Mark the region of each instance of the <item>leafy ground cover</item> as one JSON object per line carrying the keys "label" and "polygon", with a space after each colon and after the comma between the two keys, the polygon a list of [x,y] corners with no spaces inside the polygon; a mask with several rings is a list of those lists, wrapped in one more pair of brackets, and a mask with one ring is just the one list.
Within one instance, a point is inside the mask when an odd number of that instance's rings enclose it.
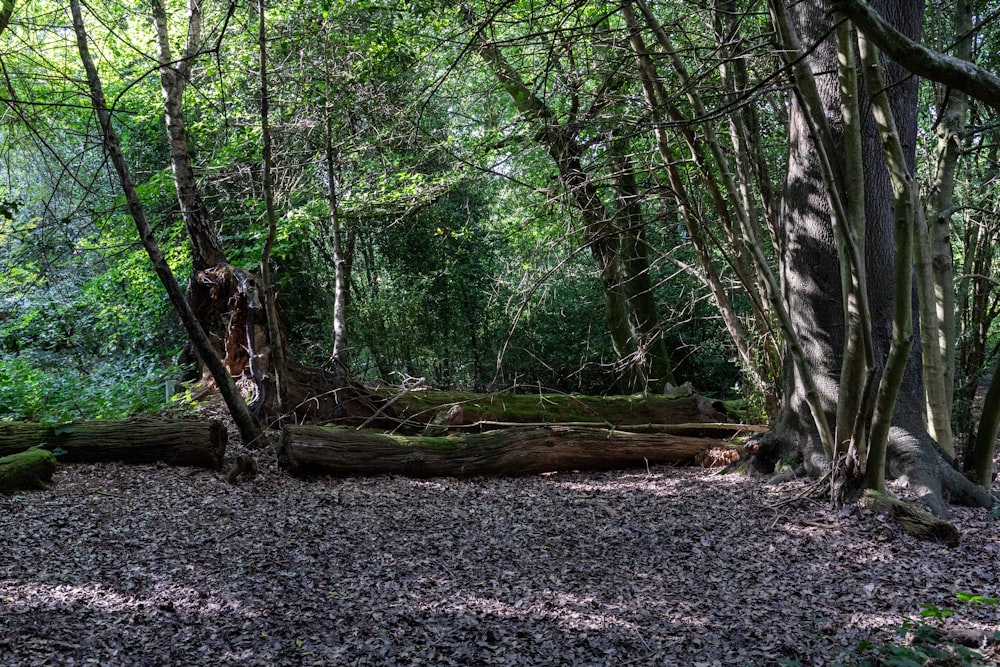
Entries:
{"label": "leafy ground cover", "polygon": [[[562,473],[521,478],[475,480],[380,478],[297,480],[281,473],[272,462],[261,460],[257,478],[233,488],[219,474],[192,469],[109,464],[62,466],[51,491],[0,496],[0,664],[7,665],[801,665],[856,664],[890,656],[905,618],[922,625],[921,611],[955,610],[926,620],[947,637],[977,638],[1000,628],[1000,607],[957,600],[957,592],[996,597],[1000,586],[1000,524],[981,511],[955,509],[963,540],[957,548],[917,542],[877,516],[858,510],[846,515],[803,497],[806,481],[767,487],[759,480],[695,469],[658,468],[608,473]],[[996,643],[974,648],[987,663],[998,658]]]}

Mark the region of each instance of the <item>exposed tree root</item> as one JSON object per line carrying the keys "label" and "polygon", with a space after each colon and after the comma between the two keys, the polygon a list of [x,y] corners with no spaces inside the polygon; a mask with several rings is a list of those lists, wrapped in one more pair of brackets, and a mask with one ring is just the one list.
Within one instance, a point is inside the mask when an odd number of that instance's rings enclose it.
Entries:
{"label": "exposed tree root", "polygon": [[959,531],[952,524],[938,518],[915,505],[876,491],[869,490],[862,496],[861,504],[877,512],[886,514],[908,533],[921,540],[942,542],[950,547],[957,547],[960,541]]}
{"label": "exposed tree root", "polygon": [[[974,507],[992,508],[996,501],[991,494],[965,477],[948,461],[928,434],[921,430],[915,431],[896,426],[890,432],[887,472],[887,477],[900,481],[916,495],[920,502],[928,507],[932,515],[943,522],[949,518],[949,503]],[[745,446],[751,456],[745,465],[750,471],[771,474],[779,461],[788,461],[798,452],[805,452],[803,459],[806,465],[797,472],[806,471],[814,479],[825,479],[830,469],[829,463],[808,437],[775,427],[771,432],[752,437]],[[859,497],[856,493],[843,499],[848,502]]]}

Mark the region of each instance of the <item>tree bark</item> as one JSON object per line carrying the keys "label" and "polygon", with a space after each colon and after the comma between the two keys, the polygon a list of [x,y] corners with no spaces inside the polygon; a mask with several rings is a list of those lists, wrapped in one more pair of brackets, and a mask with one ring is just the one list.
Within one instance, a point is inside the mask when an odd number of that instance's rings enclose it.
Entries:
{"label": "tree bark", "polygon": [[188,31],[185,49],[178,60],[173,59],[163,0],[152,0],[152,11],[158,50],[159,68],[164,105],[167,136],[178,201],[190,241],[193,269],[197,272],[226,263],[226,256],[211,224],[209,212],[200,195],[190,157],[183,113],[183,94],[194,58],[200,48],[201,4],[198,0],[188,0]]}
{"label": "tree bark", "polygon": [[634,430],[638,427],[657,425],[660,430],[690,431],[696,429],[707,431],[718,430],[732,431],[743,426],[732,423],[732,416],[721,402],[714,402],[702,396],[690,395],[672,398],[656,396],[621,396],[599,397],[557,394],[474,394],[459,392],[408,392],[390,401],[410,426],[445,426],[454,430],[490,430],[514,424],[554,424],[558,423],[591,424],[608,428]]}
{"label": "tree bark", "polygon": [[[985,69],[965,60],[932,51],[918,43],[919,35],[911,35],[879,11],[881,3],[870,4],[862,0],[832,0],[833,7],[848,16],[882,51],[913,73],[926,78],[944,83],[1000,111],[1000,77]],[[922,11],[922,5],[911,4]]]}
{"label": "tree bark", "polygon": [[974,481],[986,490],[991,489],[993,481],[994,459],[997,437],[1000,432],[1000,365],[994,368],[984,401],[982,416],[979,423],[974,442],[966,451],[965,470],[974,476]]}
{"label": "tree bark", "polygon": [[51,452],[36,447],[32,447],[26,450],[0,458],[0,491],[7,491],[37,489],[49,489],[56,466],[55,458]]}
{"label": "tree bark", "polygon": [[[199,0],[188,0],[188,34],[181,58],[175,60],[171,52],[166,11],[162,0],[154,0],[152,4],[171,162],[179,204],[192,247],[193,274],[189,286],[190,306],[204,330],[210,333],[213,346],[211,353],[195,345],[201,362],[211,369],[213,357],[222,359],[226,370],[224,378],[212,369],[211,378],[204,378],[207,389],[221,391],[231,411],[238,402],[249,405],[245,415],[255,422],[257,418],[280,420],[291,416],[330,420],[348,420],[367,417],[377,410],[377,400],[363,388],[352,382],[341,366],[333,373],[314,367],[303,366],[287,351],[279,317],[267,276],[261,285],[252,273],[229,264],[200,194],[187,142],[183,113],[183,93],[194,58],[201,47],[201,10]],[[239,388],[236,399],[229,397],[229,384]],[[262,70],[262,95],[266,96],[266,72]],[[267,204],[270,222],[274,215],[273,202]],[[256,439],[248,439],[244,426],[239,427],[248,445]],[[247,419],[233,412],[238,425]]]}
{"label": "tree bark", "polygon": [[[749,337],[731,302],[718,272],[697,206],[692,205],[678,165],[680,161],[676,156],[663,120],[663,106],[667,96],[660,76],[643,38],[638,20],[630,5],[625,3],[621,10],[629,31],[629,42],[638,65],[639,78],[652,119],[658,152],[667,174],[672,198],[687,232],[701,271],[699,277],[709,290],[738,352],[742,368],[760,394],[766,397],[765,402],[769,415],[777,411],[777,395],[760,370]],[[767,321],[763,316],[763,302],[755,290],[756,285],[744,285],[755,314],[754,322],[759,325]],[[769,342],[773,340],[768,329],[756,332]],[[769,359],[772,345],[765,343],[766,350],[760,356]],[[738,276],[746,276],[750,273],[736,270]]]}
{"label": "tree bark", "polygon": [[293,474],[377,475],[382,474],[399,474],[413,477],[499,475],[527,475],[553,471],[583,469],[602,470],[658,463],[690,463],[709,449],[723,444],[716,440],[657,434],[638,434],[604,429],[559,426],[545,427],[518,427],[484,433],[441,437],[414,437],[385,435],[341,427],[295,426],[285,426],[282,435],[282,452]]}
{"label": "tree bark", "polygon": [[122,151],[117,133],[111,123],[111,111],[106,102],[100,77],[90,52],[79,0],[71,0],[70,6],[78,49],[85,69],[93,106],[101,127],[103,145],[115,169],[126,200],[126,207],[136,226],[142,244],[182,323],[195,350],[208,369],[226,403],[244,441],[249,445],[260,438],[259,426],[249,411],[232,378],[223,365],[198,317],[182,292],[161,250],[147,219]]}
{"label": "tree bark", "polygon": [[[788,173],[784,191],[783,216],[784,237],[780,253],[784,298],[808,362],[808,372],[819,391],[826,417],[832,422],[836,414],[845,337],[843,296],[839,261],[830,204],[809,119],[801,100],[794,95],[791,106]],[[919,345],[917,340],[903,377],[889,433],[887,469],[890,476],[904,479],[939,517],[947,514],[945,492],[955,502],[986,506],[993,502],[988,493],[974,486],[946,462],[928,433],[922,415],[923,395],[919,362]],[[863,88],[859,108],[866,111],[861,119],[865,180],[865,271],[876,369],[881,372],[889,352],[893,328],[894,217],[892,191],[876,125],[870,112],[870,94]],[[830,4],[822,0],[796,3],[792,16],[803,45],[805,61],[815,79],[825,123],[829,129],[835,181],[844,183],[844,142],[835,46],[832,38]],[[786,442],[788,450],[802,451],[809,472],[820,475],[830,464],[828,457],[820,443],[803,391],[806,384],[799,369],[786,362],[784,404],[773,431]],[[890,104],[910,174],[914,171],[917,121],[916,80],[896,62],[882,61]],[[923,4],[899,0],[885,0],[878,5],[885,18],[914,39],[920,38]]]}
{"label": "tree bark", "polygon": [[83,421],[52,427],[38,424],[17,422],[0,423],[0,456],[20,451],[27,447],[41,443],[48,449],[58,448],[64,451],[59,457],[60,461],[73,463],[119,461],[127,463],[153,463],[158,461],[174,465],[202,467],[215,469],[221,466],[225,455],[228,437],[225,425],[215,420],[176,420],[141,418],[135,418],[124,421]]}
{"label": "tree bark", "polygon": [[260,266],[261,291],[271,357],[271,372],[273,379],[275,409],[278,414],[283,413],[287,391],[283,333],[280,326],[275,291],[272,286],[270,267],[271,254],[276,241],[277,225],[274,202],[272,176],[272,144],[269,115],[270,99],[269,95],[266,26],[266,0],[258,0],[258,32],[262,149],[262,181],[268,232],[261,255]]}

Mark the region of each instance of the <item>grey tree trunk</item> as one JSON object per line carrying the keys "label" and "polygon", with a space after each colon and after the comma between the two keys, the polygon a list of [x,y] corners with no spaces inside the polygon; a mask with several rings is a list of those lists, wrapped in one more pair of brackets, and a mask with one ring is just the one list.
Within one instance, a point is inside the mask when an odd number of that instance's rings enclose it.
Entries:
{"label": "grey tree trunk", "polygon": [[196,272],[226,263],[226,256],[211,225],[209,212],[200,195],[190,157],[182,108],[183,94],[194,57],[200,45],[201,23],[201,5],[195,0],[190,0],[187,42],[180,59],[176,60],[172,55],[167,25],[167,14],[162,0],[154,0],[151,5],[157,40],[159,68],[171,162],[182,216],[189,235],[193,267]]}
{"label": "grey tree trunk", "polygon": [[[784,191],[780,256],[783,295],[829,421],[835,422],[845,337],[845,323],[840,270],[829,205],[816,152],[802,104],[793,96],[790,116],[788,173]],[[919,341],[915,339],[911,359],[901,386],[890,434],[887,473],[905,480],[939,516],[946,514],[945,494],[956,502],[990,506],[991,496],[972,485],[946,461],[928,434],[922,412],[923,396],[919,360]],[[894,240],[893,195],[867,91],[861,91],[866,223],[865,236],[867,284],[876,365],[881,371],[887,356],[892,335]],[[823,0],[796,3],[790,12],[818,88],[835,147],[835,178],[844,182],[844,141],[830,3]],[[830,465],[803,394],[805,383],[793,364],[785,362],[784,403],[773,431],[782,442],[784,451],[799,450],[810,473],[819,474]],[[884,74],[894,118],[911,172],[914,166],[917,123],[917,81],[898,65],[885,60]],[[884,0],[875,6],[884,18],[913,39],[920,39],[924,5],[906,0]]]}

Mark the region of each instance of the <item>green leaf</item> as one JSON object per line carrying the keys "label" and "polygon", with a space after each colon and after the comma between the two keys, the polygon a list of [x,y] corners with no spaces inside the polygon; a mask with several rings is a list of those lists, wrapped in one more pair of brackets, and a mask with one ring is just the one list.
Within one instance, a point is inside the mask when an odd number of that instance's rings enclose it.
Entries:
{"label": "green leaf", "polygon": [[995,605],[999,603],[997,598],[986,597],[964,592],[960,592],[955,595],[958,599],[970,604],[981,603],[991,605]]}

